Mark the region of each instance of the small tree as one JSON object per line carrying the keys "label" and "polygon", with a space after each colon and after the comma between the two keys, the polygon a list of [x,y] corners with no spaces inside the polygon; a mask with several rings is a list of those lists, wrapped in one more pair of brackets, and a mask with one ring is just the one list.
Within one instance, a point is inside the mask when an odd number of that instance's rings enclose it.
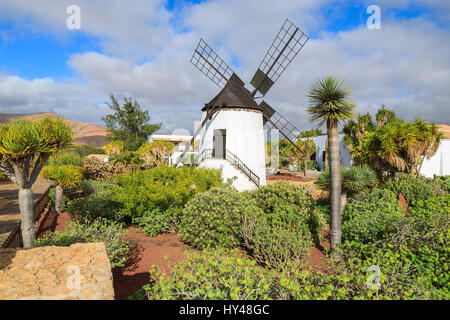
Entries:
{"label": "small tree", "polygon": [[64,188],[78,185],[83,180],[83,160],[78,154],[70,152],[65,152],[61,153],[58,153],[51,156],[46,166],[42,170],[41,175],[43,178],[55,181],[57,184],[55,192],[55,210],[59,215],[62,209],[63,203]]}
{"label": "small tree", "polygon": [[108,141],[123,141],[125,151],[135,151],[143,144],[147,141],[149,136],[154,132],[160,129],[161,124],[150,124],[150,117],[148,111],[142,111],[140,105],[136,100],[128,99],[124,99],[125,103],[121,106],[116,98],[112,94],[110,95],[111,103],[107,105],[115,112],[102,118],[109,130],[107,138]]}
{"label": "small tree", "polygon": [[35,225],[33,193],[31,188],[41,171],[46,162],[53,153],[67,148],[72,143],[72,133],[70,127],[61,120],[53,118],[45,118],[35,122],[20,120],[14,120],[11,122],[0,125],[0,168],[9,178],[9,179],[17,184],[19,188],[18,194],[21,217],[21,226],[24,248],[32,248],[34,243],[36,223]]}

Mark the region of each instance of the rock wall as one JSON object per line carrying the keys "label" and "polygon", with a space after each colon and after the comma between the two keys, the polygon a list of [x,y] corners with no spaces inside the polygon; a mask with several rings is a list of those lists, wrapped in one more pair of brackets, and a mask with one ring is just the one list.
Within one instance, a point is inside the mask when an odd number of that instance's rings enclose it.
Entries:
{"label": "rock wall", "polygon": [[105,247],[103,243],[92,243],[88,244],[75,244],[68,247],[42,247],[31,249],[0,249],[0,300],[39,300],[43,299],[58,300],[107,300],[114,299],[114,292],[110,262],[107,256]]}

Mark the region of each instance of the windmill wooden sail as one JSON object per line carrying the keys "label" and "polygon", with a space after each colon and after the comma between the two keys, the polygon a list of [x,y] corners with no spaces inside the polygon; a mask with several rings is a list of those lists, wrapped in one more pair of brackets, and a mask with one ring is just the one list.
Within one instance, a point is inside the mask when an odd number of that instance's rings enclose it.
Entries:
{"label": "windmill wooden sail", "polygon": [[[250,83],[254,88],[253,93],[246,89],[245,84],[217,53],[201,38],[190,61],[190,62],[214,83],[222,89],[201,111],[208,111],[200,126],[195,132],[191,142],[192,144],[205,126],[216,114],[225,108],[238,104],[247,109],[253,109],[262,112],[264,121],[264,127],[269,130],[275,128],[301,153],[301,149],[297,146],[296,141],[301,132],[285,117],[264,101],[257,104],[256,100],[264,97],[310,38],[288,19],[286,19],[259,66]],[[185,154],[184,152],[175,165],[181,162]],[[263,96],[255,97],[258,92]]]}

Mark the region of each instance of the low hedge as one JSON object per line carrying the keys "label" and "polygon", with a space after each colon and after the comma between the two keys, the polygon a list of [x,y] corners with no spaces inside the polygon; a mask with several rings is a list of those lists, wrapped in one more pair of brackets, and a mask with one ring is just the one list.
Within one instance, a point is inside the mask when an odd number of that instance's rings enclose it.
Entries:
{"label": "low hedge", "polygon": [[240,235],[241,217],[259,209],[247,201],[247,198],[238,193],[234,188],[227,187],[225,188],[214,188],[207,192],[196,195],[192,200],[188,202],[181,214],[181,217],[177,229],[182,240],[197,248],[203,249],[210,246],[215,247],[232,247],[241,243]]}
{"label": "low hedge", "polygon": [[400,191],[405,197],[409,205],[413,206],[416,201],[429,199],[430,198],[442,196],[445,192],[438,181],[428,178],[422,177],[418,178],[408,174],[404,173],[398,173],[394,176],[384,181],[384,187],[391,190],[396,193],[397,197]]}
{"label": "low hedge", "polygon": [[306,259],[309,255],[309,248],[313,245],[314,241],[319,242],[319,232],[325,225],[325,221],[318,210],[313,209],[313,200],[306,188],[302,186],[297,186],[281,181],[274,184],[262,187],[248,194],[261,211],[254,211],[242,216],[242,224],[241,235],[246,246],[257,261],[273,268],[284,262],[291,260]]}
{"label": "low hedge", "polygon": [[403,211],[395,193],[387,189],[374,189],[365,199],[359,200],[354,200],[347,204],[343,213],[342,224],[342,240],[347,241],[353,240],[363,243],[370,243],[388,237],[397,230],[397,225],[404,217]]}
{"label": "low hedge", "polygon": [[110,260],[112,268],[124,266],[127,260],[127,256],[130,249],[128,241],[121,238],[127,234],[127,231],[122,231],[123,225],[119,223],[105,219],[101,218],[94,220],[70,221],[65,229],[61,231],[52,232],[45,234],[43,238],[35,239],[35,247],[44,246],[69,246],[76,243],[90,243],[103,242],[105,243],[106,251]]}

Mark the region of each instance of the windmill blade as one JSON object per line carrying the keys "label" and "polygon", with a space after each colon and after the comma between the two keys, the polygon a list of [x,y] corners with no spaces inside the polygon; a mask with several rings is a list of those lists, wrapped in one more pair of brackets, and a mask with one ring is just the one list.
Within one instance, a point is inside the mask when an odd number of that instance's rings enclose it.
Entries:
{"label": "windmill blade", "polygon": [[294,126],[289,120],[279,113],[264,101],[260,102],[260,108],[262,109],[264,117],[264,126],[268,132],[273,129],[278,129],[281,134],[303,155],[304,153],[296,143],[298,137],[302,132]]}
{"label": "windmill blade", "polygon": [[253,96],[259,91],[264,96],[278,79],[310,38],[299,28],[290,21],[287,18],[261,63],[250,83],[255,89]]}
{"label": "windmill blade", "polygon": [[243,85],[244,83],[223,60],[217,54],[203,39],[200,39],[197,47],[194,51],[194,53],[190,61],[193,65],[209,78],[212,81],[222,89],[231,78],[235,79]]}

